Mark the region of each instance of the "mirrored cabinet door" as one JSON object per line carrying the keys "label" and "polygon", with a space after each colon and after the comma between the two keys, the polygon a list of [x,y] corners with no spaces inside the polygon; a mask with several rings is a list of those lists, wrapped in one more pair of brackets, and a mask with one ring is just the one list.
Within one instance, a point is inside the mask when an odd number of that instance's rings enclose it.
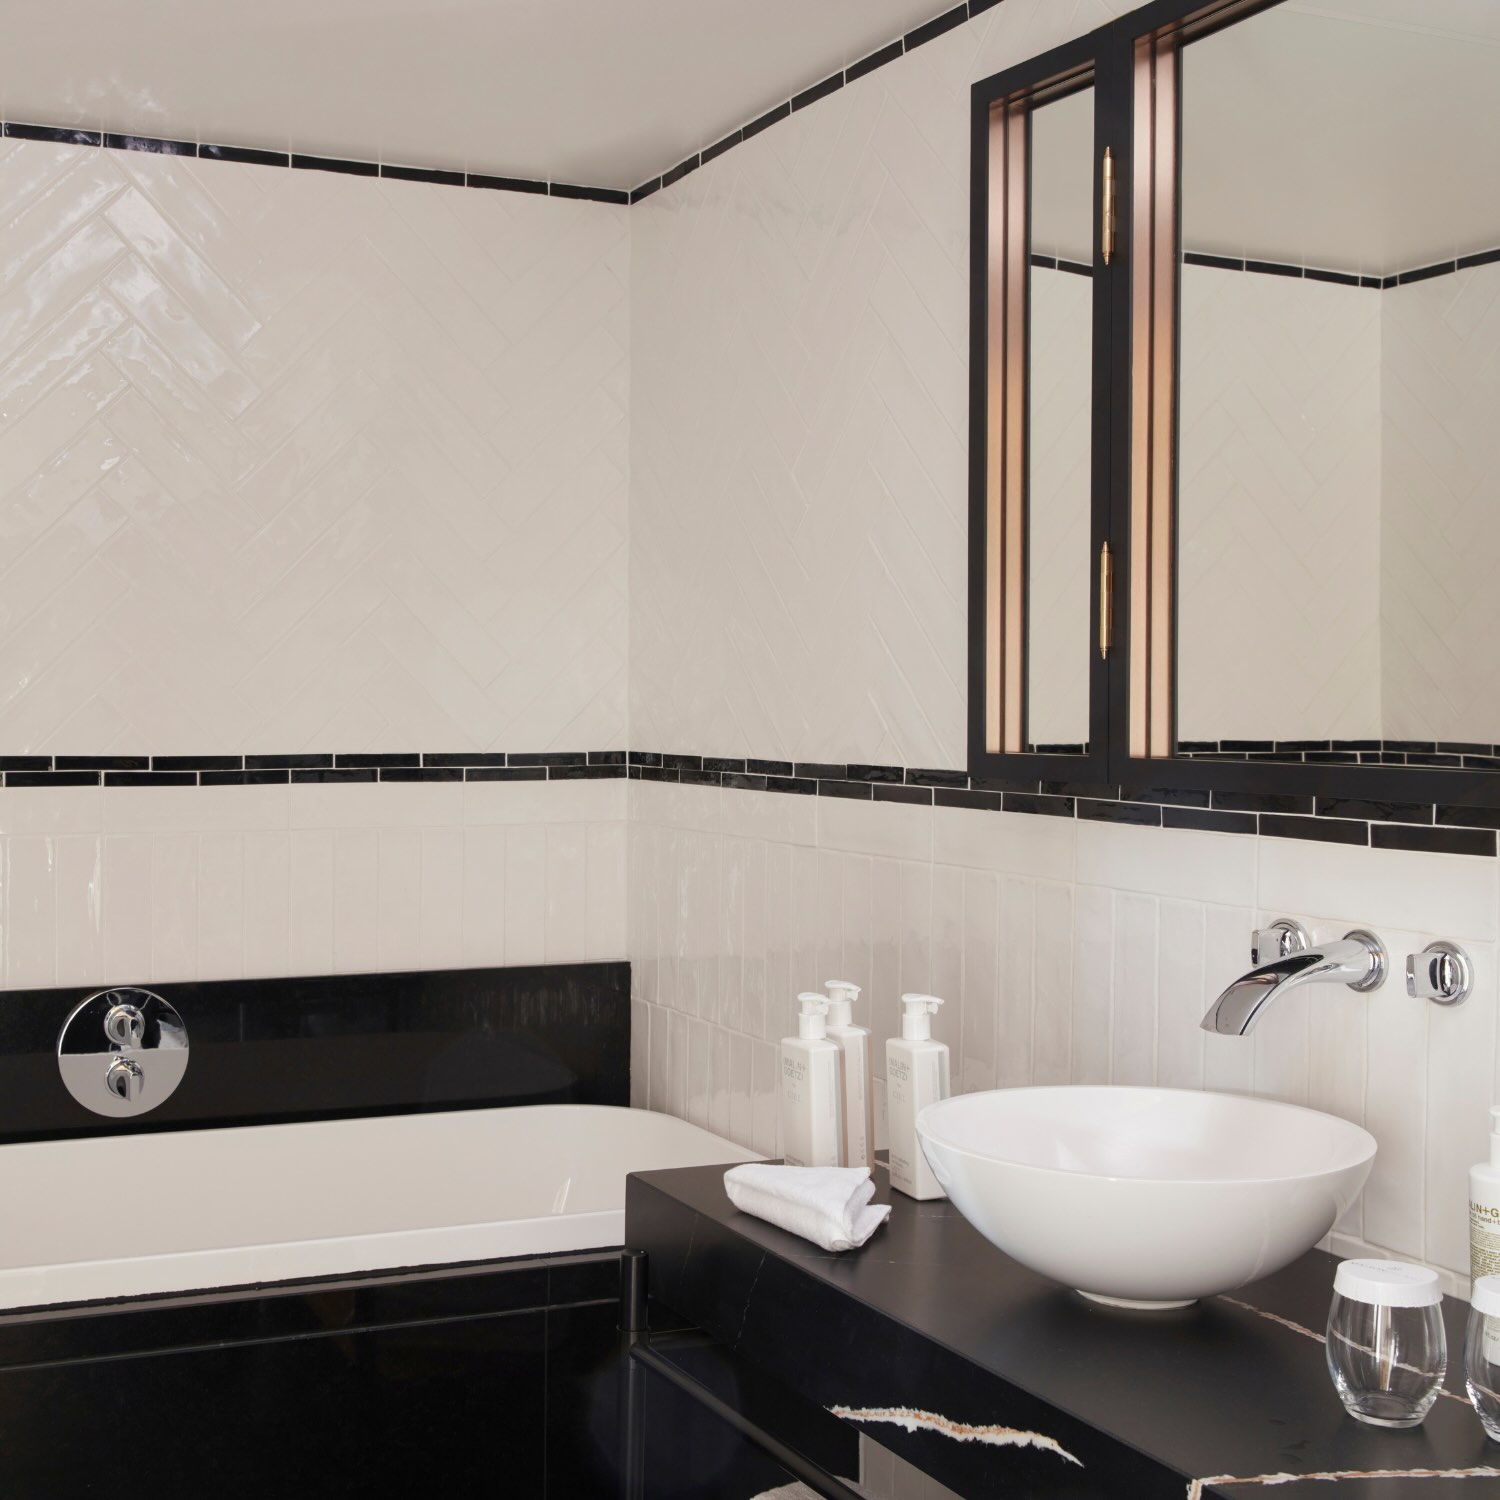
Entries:
{"label": "mirrored cabinet door", "polygon": [[1005,74],[989,95],[975,94],[975,431],[971,524],[976,542],[971,617],[971,760],[981,776],[1085,778],[1102,774],[1107,752],[1096,595],[1105,530],[1099,522],[1095,389],[1100,297],[1096,274],[1100,248],[1094,60],[1080,50],[1075,59],[1053,57],[1041,75]]}
{"label": "mirrored cabinet door", "polygon": [[[1135,188],[1149,215],[1133,226],[1132,343],[1154,322],[1148,358],[1131,371],[1131,408],[1173,462],[1155,473],[1137,461],[1131,480],[1130,757],[1173,760],[1176,779],[1425,800],[1475,793],[1475,774],[1500,772],[1500,594],[1489,580],[1500,552],[1500,480],[1494,460],[1500,383],[1500,197],[1486,189],[1500,116],[1500,11],[1463,0],[1287,0],[1267,6],[1199,8],[1198,18],[1230,20],[1137,42]],[[1143,624],[1140,592],[1171,607]],[[1225,768],[1204,779],[1181,763]],[[1160,272],[1171,237],[1171,286]]]}

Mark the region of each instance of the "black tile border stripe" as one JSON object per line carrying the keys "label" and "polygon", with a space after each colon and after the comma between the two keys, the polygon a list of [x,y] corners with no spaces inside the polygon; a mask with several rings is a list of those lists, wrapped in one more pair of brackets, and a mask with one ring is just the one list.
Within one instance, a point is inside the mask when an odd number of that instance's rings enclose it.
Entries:
{"label": "black tile border stripe", "polygon": [[[877,802],[1008,812],[1141,826],[1303,839],[1368,847],[1495,857],[1500,839],[1500,780],[1492,806],[1434,805],[1381,800],[1178,790],[1166,786],[1126,787],[1092,783],[970,777],[966,772],[868,762],[835,763],[639,750],[546,751],[318,752],[180,755],[0,755],[0,775],[6,788],[133,788],[529,781],[633,780]],[[1328,744],[1371,746],[1381,742],[1281,741],[1283,755],[1323,755]],[[1233,741],[1236,756],[1278,754],[1251,748],[1263,742]],[[1405,752],[1359,751],[1359,755],[1425,753],[1417,742],[1397,741]],[[1450,745],[1457,752],[1497,749],[1492,746]]]}
{"label": "black tile border stripe", "polygon": [[626,190],[539,179],[529,179],[460,170],[206,142],[195,142],[133,134],[5,121],[0,129],[5,138],[262,166],[288,168],[473,189],[507,191],[620,205],[634,201]]}
{"label": "black tile border stripe", "polygon": [[[1240,258],[1192,251],[1183,252],[1183,264],[1223,270],[1271,275],[1370,289],[1385,290],[1500,261],[1500,248],[1492,248],[1449,260],[1428,264],[1378,276],[1284,262]],[[1046,257],[1032,257],[1032,263],[1060,265]]]}

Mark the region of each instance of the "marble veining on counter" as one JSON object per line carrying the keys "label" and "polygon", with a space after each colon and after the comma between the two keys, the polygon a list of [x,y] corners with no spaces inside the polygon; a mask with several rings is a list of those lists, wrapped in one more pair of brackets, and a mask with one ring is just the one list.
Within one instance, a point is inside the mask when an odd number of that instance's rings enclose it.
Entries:
{"label": "marble veining on counter", "polygon": [[922,1204],[891,1193],[880,1169],[876,1202],[894,1202],[891,1220],[862,1250],[834,1256],[732,1208],[723,1192],[721,1168],[695,1168],[633,1176],[627,1194],[627,1244],[647,1251],[652,1302],[698,1324],[736,1358],[775,1374],[793,1391],[856,1425],[943,1484],[966,1496],[1129,1497],[1133,1500],[1247,1500],[1271,1487],[1288,1500],[1336,1493],[1340,1500],[1395,1500],[1406,1495],[1500,1500],[1500,1446],[1489,1444],[1462,1391],[1461,1354],[1465,1305],[1448,1299],[1449,1369],[1444,1395],[1419,1429],[1401,1432],[1364,1427],[1345,1415],[1327,1376],[1322,1337],[1336,1258],[1316,1250],[1262,1282],[1184,1309],[1156,1314],[1101,1307],[1019,1265],[985,1242],[945,1199]]}

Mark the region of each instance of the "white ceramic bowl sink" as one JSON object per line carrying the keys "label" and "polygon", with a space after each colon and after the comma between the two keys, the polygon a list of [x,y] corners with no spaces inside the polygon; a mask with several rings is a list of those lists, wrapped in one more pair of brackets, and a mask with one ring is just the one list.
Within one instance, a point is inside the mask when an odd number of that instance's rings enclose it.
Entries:
{"label": "white ceramic bowl sink", "polygon": [[916,1127],[932,1168],[954,1205],[986,1238],[1014,1259],[1099,1301],[1150,1307],[1178,1306],[1240,1286],[1275,1271],[1315,1245],[1356,1198],[1370,1171],[1377,1144],[1367,1131],[1341,1119],[1301,1107],[1236,1095],[1143,1087],[1062,1086],[1008,1089],[953,1097],[922,1110]]}

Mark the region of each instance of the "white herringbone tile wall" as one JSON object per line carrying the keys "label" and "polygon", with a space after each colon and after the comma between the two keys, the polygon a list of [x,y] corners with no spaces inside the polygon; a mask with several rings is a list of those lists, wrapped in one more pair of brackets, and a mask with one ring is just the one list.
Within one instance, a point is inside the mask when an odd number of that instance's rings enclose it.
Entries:
{"label": "white herringbone tile wall", "polygon": [[5,752],[97,753],[605,748],[625,743],[628,422],[628,228],[623,207],[524,195],[9,140],[0,143],[0,628],[0,704]]}
{"label": "white herringbone tile wall", "polygon": [[643,748],[944,767],[964,765],[969,87],[976,80],[1105,22],[1131,6],[1120,0],[1009,0],[792,116],[632,208],[631,736]]}
{"label": "white herringbone tile wall", "polygon": [[[1159,1085],[1249,1092],[1330,1111],[1366,1125],[1380,1142],[1374,1173],[1337,1242],[1425,1260],[1457,1275],[1467,1269],[1467,1167],[1487,1152],[1488,1107],[1500,1086],[1496,1030],[1500,873],[1496,861],[1007,814],[632,782],[629,793],[629,948],[633,969],[633,1100],[680,1115],[766,1154],[777,1154],[777,1040],[795,1032],[795,993],[839,976],[864,987],[860,1020],[874,1031],[877,1108],[883,1110],[883,1039],[899,1032],[899,993],[920,989],[944,996],[934,1033],[951,1045],[956,1091],[1063,1082]],[[1277,1002],[1247,1039],[1209,1037],[1198,1025],[1213,996],[1247,967],[1252,929],[1282,915],[1300,918],[1318,940],[1367,924],[1387,943],[1395,977],[1368,998],[1335,986],[1310,987]],[[1405,958],[1439,935],[1459,941],[1475,960],[1479,986],[1465,1006],[1446,1011],[1406,996],[1400,978]]]}

